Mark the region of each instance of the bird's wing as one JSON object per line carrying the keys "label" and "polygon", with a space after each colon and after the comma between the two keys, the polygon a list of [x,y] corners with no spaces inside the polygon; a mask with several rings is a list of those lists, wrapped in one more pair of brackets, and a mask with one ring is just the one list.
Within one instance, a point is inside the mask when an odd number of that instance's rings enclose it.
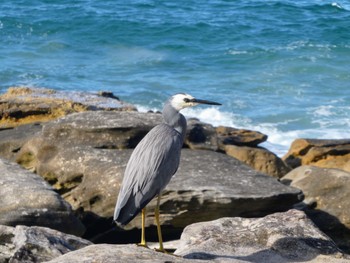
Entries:
{"label": "bird's wing", "polygon": [[126,168],[122,185],[118,198],[114,216],[114,219],[124,225],[133,219],[141,209],[145,207],[150,200],[156,195],[160,193],[168,183],[178,168],[182,144],[182,138],[180,134],[168,125],[164,124],[160,124],[151,130],[142,140],[137,146],[133,152],[130,158]]}

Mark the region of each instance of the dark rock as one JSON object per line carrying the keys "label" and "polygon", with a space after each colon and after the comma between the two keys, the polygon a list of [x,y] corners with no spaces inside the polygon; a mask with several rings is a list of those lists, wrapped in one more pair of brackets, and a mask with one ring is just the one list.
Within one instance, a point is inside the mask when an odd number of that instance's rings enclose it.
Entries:
{"label": "dark rock", "polygon": [[285,162],[282,160],[275,154],[263,148],[257,147],[240,146],[230,145],[226,145],[225,150],[226,154],[235,158],[239,160],[248,165],[256,170],[271,176],[275,177],[280,178],[287,174],[291,169],[291,168],[287,166]]}
{"label": "dark rock", "polygon": [[295,168],[302,165],[311,165],[320,167],[325,168],[333,168],[342,169],[346,171],[350,172],[350,139],[340,140],[331,140],[309,139],[296,139],[292,144],[287,154],[283,158],[287,163],[291,167]]}
{"label": "dark rock", "polygon": [[85,229],[81,222],[73,215],[70,205],[63,200],[58,194],[54,192],[50,185],[48,184],[39,176],[21,168],[17,165],[0,159],[0,198],[1,202],[0,211],[0,224],[5,225],[13,226],[21,224],[31,226],[31,225],[44,226],[59,230],[66,233],[71,233],[77,235],[82,235]]}
{"label": "dark rock", "polygon": [[47,228],[34,226],[30,227],[19,225],[13,227],[0,225],[0,262],[10,262],[14,263],[21,262],[45,262],[60,256],[66,253],[92,244],[91,242],[72,235],[65,234],[61,232]]}
{"label": "dark rock", "polygon": [[214,221],[198,223],[186,227],[181,237],[179,247],[174,253],[189,259],[199,259],[210,260],[214,262],[257,262],[261,263],[302,262],[350,262],[349,258],[338,249],[334,242],[318,229],[314,225],[303,212],[296,210],[290,210],[283,213],[277,213],[261,218],[222,218]]}
{"label": "dark rock", "polygon": [[337,169],[328,169],[311,166],[302,166],[293,170],[281,179],[285,182],[289,182],[294,187],[301,189],[305,196],[304,202],[311,209],[307,209],[307,212],[310,217],[318,226],[322,230],[332,237],[342,249],[350,253],[350,177],[350,173]]}

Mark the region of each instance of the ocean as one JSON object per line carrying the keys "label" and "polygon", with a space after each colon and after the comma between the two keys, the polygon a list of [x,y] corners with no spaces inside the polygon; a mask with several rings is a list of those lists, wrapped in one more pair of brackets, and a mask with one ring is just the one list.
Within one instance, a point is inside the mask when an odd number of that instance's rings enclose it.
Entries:
{"label": "ocean", "polygon": [[349,138],[350,112],[350,1],[327,1],[315,0],[285,1],[213,0],[142,1],[42,0],[0,1],[0,92],[4,92],[10,86],[26,86],[51,88],[59,90],[95,92],[102,90],[111,91],[125,101],[135,104],[141,111],[161,110],[163,101],[174,93],[185,92],[199,98],[214,100],[223,103],[221,107],[198,107],[184,110],[184,114],[212,124],[257,130],[268,135],[268,141],[262,145],[281,156],[286,153],[292,141],[297,138],[311,138],[330,139]]}

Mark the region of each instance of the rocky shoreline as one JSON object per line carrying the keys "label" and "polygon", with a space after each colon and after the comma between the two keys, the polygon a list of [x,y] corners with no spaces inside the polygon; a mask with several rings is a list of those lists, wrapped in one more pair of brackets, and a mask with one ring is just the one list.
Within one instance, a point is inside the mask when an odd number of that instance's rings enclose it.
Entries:
{"label": "rocky shoreline", "polygon": [[[164,192],[161,204],[161,219],[165,240],[179,240],[173,248],[177,257],[126,244],[139,242],[140,217],[135,218],[125,230],[119,229],[112,223],[112,214],[125,167],[132,150],[147,132],[162,120],[159,113],[140,113],[131,105],[121,101],[111,93],[90,94],[61,92],[52,90],[17,87],[0,96],[0,201],[0,262],[135,262],[152,261],[191,262],[211,261],[218,262],[350,262],[350,139],[336,140],[297,139],[283,158],[259,146],[268,137],[257,131],[244,130],[231,127],[215,127],[195,119],[188,120],[188,129],[179,170]],[[157,241],[153,215],[151,211],[146,219],[148,240]],[[152,200],[149,211],[156,205]]]}

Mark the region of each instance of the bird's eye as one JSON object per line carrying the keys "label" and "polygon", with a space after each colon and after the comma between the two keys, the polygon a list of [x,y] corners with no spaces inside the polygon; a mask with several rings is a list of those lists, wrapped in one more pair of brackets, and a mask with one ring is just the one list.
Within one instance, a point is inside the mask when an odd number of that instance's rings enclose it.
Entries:
{"label": "bird's eye", "polygon": [[186,103],[190,102],[190,99],[186,98],[184,98],[184,102]]}

